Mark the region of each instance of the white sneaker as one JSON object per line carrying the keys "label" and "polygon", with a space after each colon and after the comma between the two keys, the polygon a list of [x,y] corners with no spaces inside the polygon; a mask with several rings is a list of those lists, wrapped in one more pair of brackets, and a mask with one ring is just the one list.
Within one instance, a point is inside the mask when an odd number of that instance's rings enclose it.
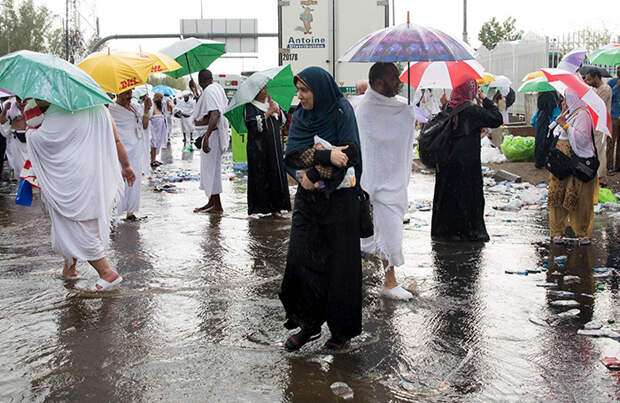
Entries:
{"label": "white sneaker", "polygon": [[386,298],[396,300],[400,300],[404,301],[413,299],[413,294],[403,288],[399,285],[391,289],[383,287],[380,292],[380,296],[381,295]]}

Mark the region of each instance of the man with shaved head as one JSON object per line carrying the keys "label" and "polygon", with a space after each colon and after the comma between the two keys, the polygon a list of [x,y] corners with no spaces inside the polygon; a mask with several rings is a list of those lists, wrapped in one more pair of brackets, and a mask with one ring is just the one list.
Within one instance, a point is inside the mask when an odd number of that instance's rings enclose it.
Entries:
{"label": "man with shaved head", "polygon": [[205,68],[199,72],[199,84],[203,91],[196,105],[193,117],[197,136],[202,136],[200,189],[204,190],[208,203],[201,207],[195,208],[193,212],[224,213],[220,198],[222,190],[221,169],[221,159],[222,153],[228,146],[228,131],[229,127],[228,121],[223,114],[228,104],[228,100],[221,85],[213,81],[212,73]]}

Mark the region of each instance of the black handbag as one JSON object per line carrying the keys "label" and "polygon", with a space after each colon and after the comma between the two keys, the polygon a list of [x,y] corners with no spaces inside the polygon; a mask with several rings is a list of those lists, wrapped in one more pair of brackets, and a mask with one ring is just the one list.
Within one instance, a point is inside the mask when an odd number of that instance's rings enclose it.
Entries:
{"label": "black handbag", "polygon": [[360,202],[360,238],[368,238],[374,234],[373,213],[372,206],[370,202],[369,195],[367,192],[360,188],[358,194],[358,198]]}
{"label": "black handbag", "polygon": [[13,133],[16,139],[17,139],[22,143],[26,143],[26,136],[25,131],[20,131],[15,130]]}
{"label": "black handbag", "polygon": [[588,182],[595,178],[597,174],[600,164],[598,157],[598,152],[596,147],[595,140],[593,133],[593,130],[591,130],[592,142],[595,152],[595,156],[587,158],[578,157],[574,152],[571,159],[573,163],[573,171],[572,173],[575,177],[583,182]]}
{"label": "black handbag", "polygon": [[194,140],[194,144],[196,148],[200,150],[202,149],[202,145],[203,137],[205,135],[201,135]]}
{"label": "black handbag", "polygon": [[545,165],[546,169],[558,179],[562,180],[571,175],[572,173],[572,167],[573,163],[570,157],[565,154],[556,148],[558,137],[554,136],[554,138],[549,151],[546,157]]}

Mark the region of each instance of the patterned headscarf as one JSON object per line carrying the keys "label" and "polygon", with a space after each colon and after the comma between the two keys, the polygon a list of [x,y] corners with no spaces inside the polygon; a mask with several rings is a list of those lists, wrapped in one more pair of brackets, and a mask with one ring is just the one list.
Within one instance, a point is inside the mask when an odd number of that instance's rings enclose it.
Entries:
{"label": "patterned headscarf", "polygon": [[453,108],[455,108],[462,104],[466,102],[471,102],[475,97],[478,91],[478,85],[476,81],[472,79],[454,88],[450,96],[449,105]]}

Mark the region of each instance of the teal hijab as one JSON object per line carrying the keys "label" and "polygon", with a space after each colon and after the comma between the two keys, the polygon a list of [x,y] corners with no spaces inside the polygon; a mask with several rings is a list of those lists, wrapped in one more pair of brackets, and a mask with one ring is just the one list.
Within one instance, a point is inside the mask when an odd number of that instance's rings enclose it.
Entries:
{"label": "teal hijab", "polygon": [[[359,149],[359,134],[354,112],[350,104],[344,97],[330,73],[319,67],[313,66],[302,70],[295,78],[296,83],[300,78],[311,90],[314,97],[314,105],[312,110],[306,110],[299,106],[294,112],[290,128],[287,144],[287,156],[290,151],[310,147],[314,144],[314,135],[318,136],[334,145],[339,145],[347,143],[356,143]],[[361,153],[358,159],[359,163],[356,167],[356,174],[361,176]]]}

